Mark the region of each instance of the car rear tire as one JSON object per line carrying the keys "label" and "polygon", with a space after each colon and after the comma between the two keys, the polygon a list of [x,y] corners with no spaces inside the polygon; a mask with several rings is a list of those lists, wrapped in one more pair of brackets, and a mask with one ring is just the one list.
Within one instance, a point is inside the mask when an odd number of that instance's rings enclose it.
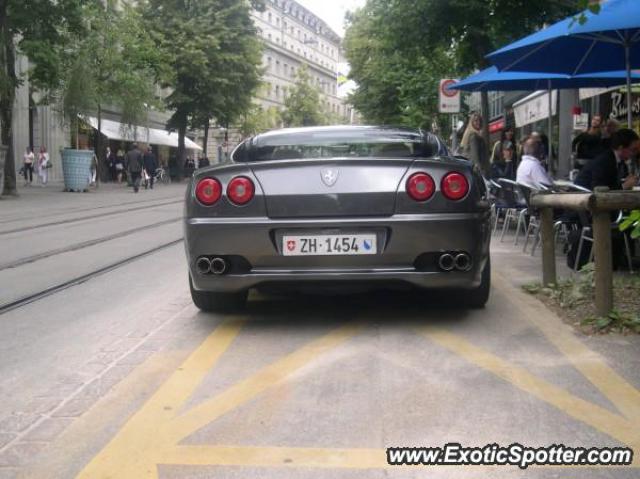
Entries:
{"label": "car rear tire", "polygon": [[245,291],[234,293],[226,293],[202,291],[198,291],[193,288],[191,277],[189,277],[189,283],[192,300],[195,305],[201,310],[205,312],[231,313],[239,311],[245,307],[248,293],[249,292]]}
{"label": "car rear tire", "polygon": [[482,275],[480,286],[472,290],[465,291],[462,297],[465,298],[465,302],[466,306],[475,309],[483,308],[488,300],[489,299],[491,284],[491,270],[490,259],[487,259]]}

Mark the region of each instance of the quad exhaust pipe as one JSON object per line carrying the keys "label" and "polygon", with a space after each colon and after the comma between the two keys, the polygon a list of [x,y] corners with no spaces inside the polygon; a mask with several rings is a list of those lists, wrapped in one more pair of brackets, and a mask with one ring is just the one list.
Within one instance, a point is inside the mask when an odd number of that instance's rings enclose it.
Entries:
{"label": "quad exhaust pipe", "polygon": [[199,257],[196,262],[196,268],[199,274],[205,275],[210,273],[211,271],[211,262],[209,258],[202,256],[204,257]]}
{"label": "quad exhaust pipe", "polygon": [[455,261],[454,256],[448,253],[445,253],[440,256],[438,263],[440,268],[445,271],[452,271],[455,265]]}
{"label": "quad exhaust pipe", "polygon": [[211,272],[216,275],[222,275],[226,271],[227,267],[226,261],[224,259],[220,258],[214,258],[211,262]]}
{"label": "quad exhaust pipe", "polygon": [[456,270],[468,272],[471,268],[471,260],[470,256],[466,253],[461,253],[456,256],[454,262]]}
{"label": "quad exhaust pipe", "polygon": [[200,256],[196,261],[196,269],[200,275],[205,275],[212,274],[217,275],[221,275],[225,273],[227,269],[227,263],[224,259],[217,257],[210,259],[205,256]]}
{"label": "quad exhaust pipe", "polygon": [[452,253],[445,253],[440,256],[438,260],[438,264],[441,270],[448,272],[456,269],[456,270],[465,272],[470,270],[472,265],[471,257],[466,253],[450,254]]}

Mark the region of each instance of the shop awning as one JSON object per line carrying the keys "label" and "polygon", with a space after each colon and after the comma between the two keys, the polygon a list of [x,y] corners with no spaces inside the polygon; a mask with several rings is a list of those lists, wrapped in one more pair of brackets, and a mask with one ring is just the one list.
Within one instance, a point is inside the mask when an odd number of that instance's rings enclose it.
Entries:
{"label": "shop awning", "polygon": [[[519,128],[535,122],[547,119],[549,116],[549,108],[548,91],[539,90],[513,104],[516,126]],[[552,115],[556,115],[557,111],[557,90],[552,90]]]}
{"label": "shop awning", "polygon": [[[160,145],[164,145],[178,148],[178,134],[174,132],[168,132],[164,130],[145,127],[143,126],[129,126],[125,124],[111,120],[105,119],[101,119],[101,133],[110,139],[128,141],[132,142],[134,141],[145,144]],[[195,150],[203,150],[200,146],[185,136],[185,148]],[[87,117],[86,120],[96,131],[98,127],[98,120],[94,117]]]}

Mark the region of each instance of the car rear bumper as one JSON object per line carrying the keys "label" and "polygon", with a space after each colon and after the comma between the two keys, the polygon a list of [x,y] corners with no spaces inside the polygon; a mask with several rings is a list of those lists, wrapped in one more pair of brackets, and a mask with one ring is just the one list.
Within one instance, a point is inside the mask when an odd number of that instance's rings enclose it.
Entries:
{"label": "car rear bumper", "polygon": [[[349,218],[273,220],[268,218],[189,218],[184,222],[185,236],[185,248],[194,289],[204,291],[233,292],[261,286],[291,288],[302,283],[319,287],[340,284],[351,284],[369,285],[373,288],[400,285],[421,288],[474,288],[480,284],[481,274],[489,254],[490,231],[489,210],[475,213],[399,215],[383,218]],[[379,233],[379,253],[375,255],[347,256],[282,256],[279,242],[281,235],[292,231],[301,233],[374,232]],[[468,271],[441,271],[436,260],[444,252],[466,252],[472,257],[472,265]],[[230,268],[224,275],[199,274],[194,264],[200,256],[221,257],[229,260]]]}

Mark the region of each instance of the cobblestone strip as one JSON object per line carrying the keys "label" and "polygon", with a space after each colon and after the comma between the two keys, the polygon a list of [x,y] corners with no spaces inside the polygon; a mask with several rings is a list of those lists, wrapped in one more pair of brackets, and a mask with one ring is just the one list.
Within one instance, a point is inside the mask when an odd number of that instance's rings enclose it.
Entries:
{"label": "cobblestone strip", "polygon": [[119,337],[111,344],[105,347],[75,373],[59,377],[58,384],[42,396],[35,398],[24,406],[23,411],[16,412],[0,420],[0,479],[16,477],[21,467],[33,463],[34,457],[59,436],[74,420],[85,412],[148,357],[165,347],[176,333],[166,334],[172,322],[176,321],[191,304],[191,299],[172,302],[166,307],[156,312],[150,319],[151,324],[149,330],[138,328],[123,337]]}

